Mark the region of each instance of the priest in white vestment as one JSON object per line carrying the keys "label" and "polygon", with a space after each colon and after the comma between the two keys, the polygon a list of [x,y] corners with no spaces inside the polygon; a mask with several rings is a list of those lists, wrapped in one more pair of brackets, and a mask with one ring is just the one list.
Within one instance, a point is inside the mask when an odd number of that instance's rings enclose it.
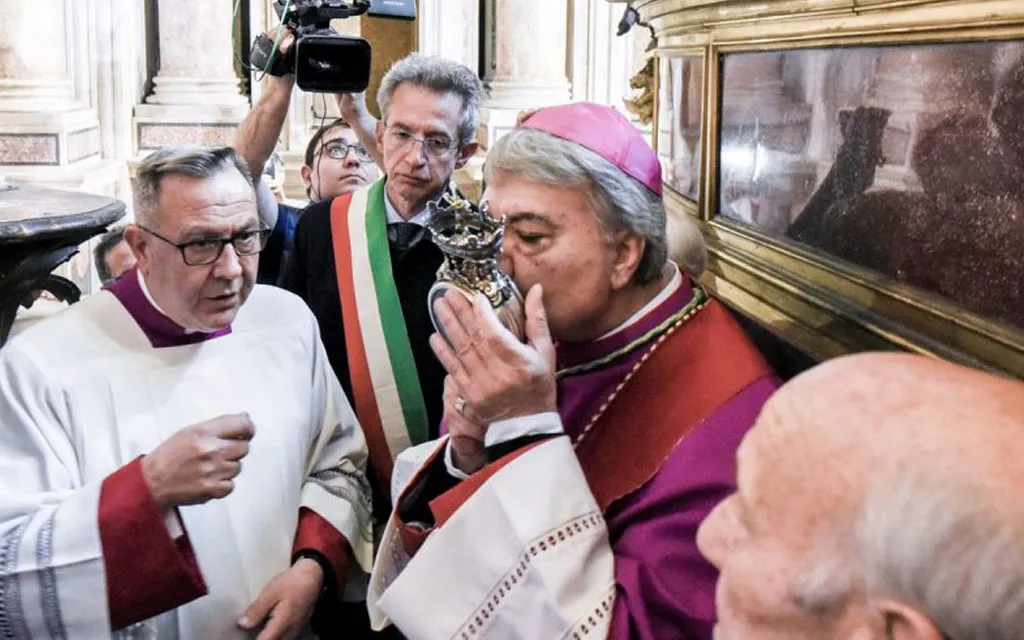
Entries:
{"label": "priest in white vestment", "polygon": [[141,165],[135,187],[135,223],[125,233],[139,264],[108,289],[23,332],[0,352],[0,638],[143,638],[181,640],[294,638],[306,634],[317,602],[329,607],[344,595],[361,600],[372,553],[369,491],[365,476],[366,448],[361,430],[326,357],[315,320],[300,299],[280,289],[253,285],[266,233],[259,228],[251,176],[233,149],[157,151]]}

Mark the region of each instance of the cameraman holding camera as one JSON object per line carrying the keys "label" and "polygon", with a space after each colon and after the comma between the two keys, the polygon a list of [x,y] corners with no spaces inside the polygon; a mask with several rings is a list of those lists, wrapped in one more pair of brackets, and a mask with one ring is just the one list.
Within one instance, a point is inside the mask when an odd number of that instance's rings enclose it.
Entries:
{"label": "cameraman holding camera", "polygon": [[[300,172],[310,202],[318,202],[349,193],[376,180],[378,176],[377,165],[382,162],[374,137],[376,119],[367,111],[364,94],[339,94],[336,98],[343,117],[329,121],[316,132],[308,143]],[[277,143],[284,125],[296,80],[294,73],[275,75],[268,73],[263,77],[261,97],[240,125],[235,135],[233,146],[246,161],[253,176],[260,176]],[[257,281],[266,284],[276,284],[291,249],[295,229],[302,210],[276,201],[268,185],[262,179],[257,186],[258,213],[261,223],[273,231],[261,256]],[[295,43],[294,34],[286,27],[282,27],[279,36],[275,33],[264,34],[269,38],[279,37],[278,50],[281,55],[287,55]]]}

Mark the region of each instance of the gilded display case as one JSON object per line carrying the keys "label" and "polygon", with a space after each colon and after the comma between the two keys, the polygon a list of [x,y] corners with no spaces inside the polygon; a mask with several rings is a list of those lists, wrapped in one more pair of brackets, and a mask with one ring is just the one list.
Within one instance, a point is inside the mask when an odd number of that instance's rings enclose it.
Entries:
{"label": "gilded display case", "polygon": [[637,0],[631,4],[656,35],[654,143],[662,160],[669,219],[696,221],[707,239],[709,254],[703,282],[733,309],[815,360],[868,349],[905,349],[1024,377],[1024,2],[1003,0],[928,1],[922,0]]}

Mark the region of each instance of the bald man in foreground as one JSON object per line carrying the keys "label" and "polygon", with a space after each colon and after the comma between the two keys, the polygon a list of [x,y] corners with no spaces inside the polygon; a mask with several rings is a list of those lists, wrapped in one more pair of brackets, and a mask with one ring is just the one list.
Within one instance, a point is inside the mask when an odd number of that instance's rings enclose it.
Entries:
{"label": "bald man in foreground", "polygon": [[1024,384],[924,357],[890,353],[843,357],[810,370],[786,384],[769,401],[738,452],[738,490],[705,519],[697,539],[703,554],[722,571],[717,590],[718,640],[834,639],[951,640],[1007,640],[1024,637]]}

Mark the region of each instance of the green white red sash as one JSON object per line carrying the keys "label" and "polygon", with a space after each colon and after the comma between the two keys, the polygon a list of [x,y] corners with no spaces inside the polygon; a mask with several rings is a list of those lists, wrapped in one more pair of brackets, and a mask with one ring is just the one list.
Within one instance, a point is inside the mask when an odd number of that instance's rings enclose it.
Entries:
{"label": "green white red sash", "polygon": [[386,212],[384,202],[384,180],[335,199],[331,209],[331,224],[349,367],[356,413],[367,439],[371,465],[384,487],[388,486],[395,457],[408,447],[426,441],[429,433],[427,415],[406,326],[393,277],[386,227]]}

